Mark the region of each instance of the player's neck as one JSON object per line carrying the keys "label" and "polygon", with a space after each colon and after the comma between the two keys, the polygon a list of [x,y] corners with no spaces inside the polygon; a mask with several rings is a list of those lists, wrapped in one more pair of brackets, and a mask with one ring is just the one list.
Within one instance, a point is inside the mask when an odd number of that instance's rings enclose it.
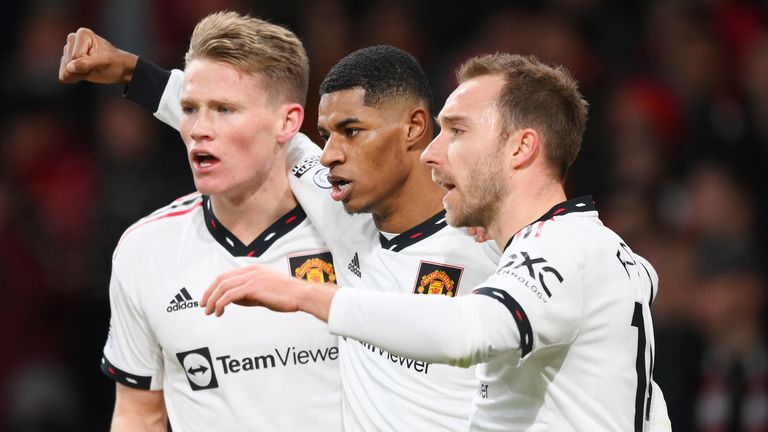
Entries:
{"label": "player's neck", "polygon": [[211,196],[211,202],[214,215],[228,230],[244,244],[249,244],[277,220],[295,207],[297,203],[291,191],[285,173],[279,172],[278,175],[270,175],[258,188],[225,194],[219,194]]}
{"label": "player's neck", "polygon": [[425,167],[419,166],[408,178],[401,188],[384,203],[380,203],[372,212],[374,222],[380,231],[392,233],[402,233],[418,225],[443,210],[442,200],[446,191],[432,181],[430,171]]}
{"label": "player's neck", "polygon": [[531,182],[519,185],[510,190],[500,207],[499,215],[493,227],[488,227],[489,232],[497,242],[499,248],[503,249],[512,237],[519,231],[539,218],[553,207],[566,200],[565,192],[561,183],[553,180],[536,185]]}

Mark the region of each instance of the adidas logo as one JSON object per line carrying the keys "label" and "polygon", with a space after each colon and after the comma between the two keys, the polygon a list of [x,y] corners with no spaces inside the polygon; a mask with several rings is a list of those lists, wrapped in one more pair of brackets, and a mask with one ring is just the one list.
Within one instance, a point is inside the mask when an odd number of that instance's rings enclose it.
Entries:
{"label": "adidas logo", "polygon": [[193,300],[193,299],[184,286],[174,297],[170,302],[170,304],[166,309],[168,313],[195,307],[199,306],[198,302]]}
{"label": "adidas logo", "polygon": [[361,274],[359,260],[357,251],[348,265],[348,269],[354,274],[358,277],[361,278]]}

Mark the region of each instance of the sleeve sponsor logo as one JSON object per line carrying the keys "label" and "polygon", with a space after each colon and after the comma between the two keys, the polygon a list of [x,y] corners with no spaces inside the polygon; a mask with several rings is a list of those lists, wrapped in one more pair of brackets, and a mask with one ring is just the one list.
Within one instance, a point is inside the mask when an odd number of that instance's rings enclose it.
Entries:
{"label": "sleeve sponsor logo", "polygon": [[331,189],[332,185],[328,179],[329,172],[329,168],[324,168],[317,170],[313,176],[313,180],[315,184],[319,187],[323,189]]}
{"label": "sleeve sponsor logo", "polygon": [[305,158],[291,169],[290,173],[298,178],[299,178],[308,171],[319,163],[320,159],[320,155],[316,155]]}
{"label": "sleeve sponsor logo", "polygon": [[445,295],[449,297],[455,297],[459,287],[459,283],[463,272],[463,268],[444,264],[421,261],[413,293],[416,294],[441,295]]}
{"label": "sleeve sponsor logo", "polygon": [[291,274],[298,278],[314,282],[325,283],[336,283],[336,277],[331,252],[321,252],[312,254],[289,257],[289,262]]}
{"label": "sleeve sponsor logo", "polygon": [[508,276],[516,279],[519,283],[528,288],[541,300],[545,303],[553,296],[547,282],[547,279],[551,285],[555,279],[559,285],[564,279],[558,270],[548,264],[545,258],[532,258],[531,255],[524,251],[511,254],[509,261],[497,270],[495,274]]}

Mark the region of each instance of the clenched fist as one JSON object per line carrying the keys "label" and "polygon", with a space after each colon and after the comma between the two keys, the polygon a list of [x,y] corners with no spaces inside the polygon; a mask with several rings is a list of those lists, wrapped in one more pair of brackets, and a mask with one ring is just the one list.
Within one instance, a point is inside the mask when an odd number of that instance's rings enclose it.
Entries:
{"label": "clenched fist", "polygon": [[91,30],[86,28],[79,28],[76,33],[69,33],[62,54],[59,71],[59,82],[70,84],[85,81],[102,84],[130,83],[138,59],[136,55],[118,49],[105,39],[99,36]]}

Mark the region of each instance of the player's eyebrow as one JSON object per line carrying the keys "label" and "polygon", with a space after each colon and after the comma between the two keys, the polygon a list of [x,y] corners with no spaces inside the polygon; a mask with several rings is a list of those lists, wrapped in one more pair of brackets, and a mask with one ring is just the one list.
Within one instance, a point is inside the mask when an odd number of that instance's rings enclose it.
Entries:
{"label": "player's eyebrow", "polygon": [[223,105],[232,106],[236,106],[239,104],[234,100],[225,98],[221,98],[206,100],[202,100],[186,97],[188,98],[181,98],[180,103],[183,105],[192,105],[203,104],[207,106],[214,106]]}
{"label": "player's eyebrow", "polygon": [[344,119],[337,122],[333,125],[335,129],[342,129],[353,123],[358,123],[361,121],[356,117],[349,117]]}
{"label": "player's eyebrow", "polygon": [[468,119],[468,117],[456,114],[447,114],[443,115],[440,115],[436,118],[437,124],[444,128],[446,125],[453,124],[461,122],[466,122]]}

